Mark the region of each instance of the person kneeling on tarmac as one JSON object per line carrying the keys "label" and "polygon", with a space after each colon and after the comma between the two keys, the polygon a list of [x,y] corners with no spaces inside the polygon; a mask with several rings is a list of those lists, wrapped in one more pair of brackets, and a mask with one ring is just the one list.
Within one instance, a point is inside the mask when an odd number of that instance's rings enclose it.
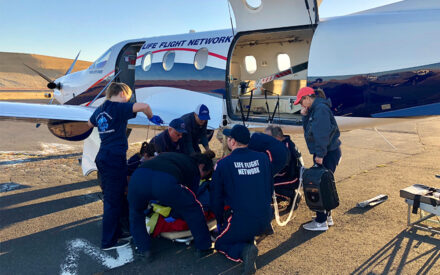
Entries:
{"label": "person kneeling on tarmac", "polygon": [[194,238],[194,242],[196,247],[196,255],[202,256],[212,253],[212,246],[210,234],[205,219],[202,206],[196,198],[195,194],[199,186],[200,179],[211,173],[213,168],[213,163],[211,158],[207,155],[198,153],[190,156],[179,153],[167,152],[143,163],[133,174],[129,183],[128,198],[130,209],[130,228],[134,242],[137,248],[135,252],[136,257],[142,260],[151,261],[150,244],[150,236],[147,234],[144,213],[150,201],[155,200],[164,205],[170,206],[176,213],[186,221]]}
{"label": "person kneeling on tarmac", "polygon": [[223,132],[227,138],[228,145],[232,153],[218,162],[214,172],[211,187],[211,207],[217,219],[219,234],[215,242],[215,248],[229,259],[236,262],[244,262],[244,274],[253,274],[256,270],[255,262],[258,254],[258,250],[254,242],[255,237],[264,233],[268,230],[273,215],[271,205],[271,201],[273,190],[273,181],[268,157],[263,153],[253,151],[247,148],[250,138],[249,130],[245,126],[236,125],[231,129],[224,129]]}
{"label": "person kneeling on tarmac", "polygon": [[300,170],[303,165],[303,161],[302,156],[298,148],[292,140],[291,140],[289,135],[284,135],[284,134],[280,126],[274,126],[270,125],[265,129],[265,133],[273,137],[279,141],[283,143],[289,152],[289,159],[288,163],[274,178],[274,183],[275,193],[277,197],[277,201],[288,201],[289,203],[286,210],[289,211],[292,206],[295,195],[298,193],[298,197],[295,206],[296,210],[301,199],[301,195],[298,190],[300,173]]}

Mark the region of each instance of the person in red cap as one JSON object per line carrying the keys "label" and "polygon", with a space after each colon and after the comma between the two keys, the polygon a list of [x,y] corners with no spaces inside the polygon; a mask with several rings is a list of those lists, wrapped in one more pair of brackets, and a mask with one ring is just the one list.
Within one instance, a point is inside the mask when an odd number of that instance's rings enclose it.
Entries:
{"label": "person in red cap", "polygon": [[[304,136],[309,151],[313,156],[314,163],[321,165],[330,170],[334,173],[342,155],[340,147],[341,141],[339,140],[340,132],[338,126],[330,108],[330,103],[326,98],[324,92],[320,89],[315,90],[309,87],[303,87],[298,92],[294,105],[301,104],[302,108]],[[303,226],[305,230],[320,231],[324,231],[328,230],[328,226],[332,226],[334,223],[330,211],[325,211],[321,212],[316,212],[316,218]]]}

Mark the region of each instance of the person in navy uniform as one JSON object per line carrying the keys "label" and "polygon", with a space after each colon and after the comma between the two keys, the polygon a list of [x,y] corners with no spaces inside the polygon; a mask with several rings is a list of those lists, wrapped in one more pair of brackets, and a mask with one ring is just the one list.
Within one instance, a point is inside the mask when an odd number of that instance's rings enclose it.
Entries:
{"label": "person in navy uniform", "polygon": [[303,165],[303,160],[300,152],[295,143],[291,140],[289,135],[284,135],[284,134],[280,126],[274,126],[270,125],[265,129],[265,133],[273,137],[284,144],[284,146],[288,149],[289,153],[289,160],[287,165],[275,176],[274,181],[275,193],[277,197],[280,201],[289,200],[289,204],[286,210],[289,210],[292,205],[295,194],[298,193],[298,197],[296,202],[295,209],[296,209],[299,203],[301,196],[297,189],[299,185],[300,170]]}
{"label": "person in navy uniform", "polygon": [[248,148],[250,137],[249,131],[245,126],[236,125],[231,129],[224,129],[223,133],[227,138],[228,145],[231,150],[231,154],[218,161],[213,176],[211,196],[211,207],[217,219],[219,234],[215,242],[215,248],[229,259],[238,262],[244,262],[244,273],[253,274],[256,270],[255,261],[258,254],[258,250],[254,243],[254,237],[266,233],[272,219],[272,210],[271,205],[273,189],[273,180],[269,160],[266,154],[253,151]]}
{"label": "person in navy uniform", "polygon": [[212,159],[208,155],[198,153],[188,156],[184,154],[172,152],[165,152],[143,163],[133,174],[130,180],[128,191],[128,198],[130,210],[130,228],[136,248],[135,254],[138,259],[145,261],[151,261],[151,249],[150,238],[146,230],[145,217],[145,211],[148,205],[151,200],[157,200],[161,204],[171,207],[174,212],[185,220],[189,227],[194,238],[194,242],[197,249],[196,254],[202,256],[212,252],[212,247],[211,239],[203,211],[203,207],[196,197],[198,191],[200,179],[212,173],[213,165]]}
{"label": "person in navy uniform", "polygon": [[185,122],[185,128],[187,132],[183,136],[184,149],[184,153],[190,155],[195,152],[201,152],[199,144],[203,145],[206,151],[210,150],[208,142],[207,125],[207,121],[210,120],[209,110],[207,106],[203,104],[197,106],[196,111],[184,115],[180,118]]}
{"label": "person in navy uniform", "polygon": [[287,148],[280,141],[269,135],[262,133],[255,132],[251,137],[248,145],[249,149],[259,152],[262,152],[267,154],[269,158],[271,165],[272,171],[272,175],[275,176],[288,164],[289,160],[289,153]]}
{"label": "person in navy uniform", "polygon": [[146,142],[142,143],[139,153],[137,153],[133,155],[127,160],[128,172],[128,176],[131,176],[136,169],[137,169],[139,165],[147,160],[152,158],[157,154],[156,149],[154,144]]}
{"label": "person in navy uniform", "polygon": [[187,133],[184,122],[180,117],[171,121],[169,125],[169,128],[158,134],[149,142],[155,145],[156,151],[157,153],[168,152],[176,152],[183,153],[184,149],[183,141],[182,136]]}
{"label": "person in navy uniform", "polygon": [[[324,92],[320,89],[315,90],[310,87],[303,87],[298,92],[294,105],[301,104],[302,108],[304,136],[309,151],[313,156],[313,160],[315,164],[323,165],[326,168],[334,173],[342,155],[340,147],[341,141],[339,140],[340,134],[339,128],[330,108],[330,103],[326,98]],[[330,211],[323,211],[321,212],[316,212],[317,217],[313,221],[303,225],[304,229],[314,231],[324,231],[328,230],[328,226],[332,226],[334,222]]]}
{"label": "person in navy uniform", "polygon": [[101,248],[107,250],[128,245],[130,243],[125,240],[118,240],[121,236],[121,229],[119,223],[123,206],[124,192],[127,185],[127,165],[126,152],[128,148],[128,143],[126,133],[128,120],[135,117],[137,112],[142,112],[148,117],[150,121],[156,124],[163,123],[160,117],[153,114],[149,105],[144,103],[134,103],[128,102],[133,94],[131,90],[125,83],[115,83],[109,85],[106,91],[106,100],[93,113],[88,122],[89,127],[97,127],[101,141],[100,147],[95,160],[102,183],[104,198],[104,206]]}

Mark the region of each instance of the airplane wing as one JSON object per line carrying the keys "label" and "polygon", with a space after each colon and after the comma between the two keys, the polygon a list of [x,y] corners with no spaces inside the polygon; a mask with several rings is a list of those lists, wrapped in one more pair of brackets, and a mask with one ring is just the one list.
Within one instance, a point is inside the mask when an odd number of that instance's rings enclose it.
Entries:
{"label": "airplane wing", "polygon": [[[62,121],[87,122],[97,107],[92,107],[68,105],[54,105],[12,102],[0,102],[0,120],[19,120],[31,122],[48,124],[54,121]],[[155,115],[159,115],[163,120],[165,122],[163,126],[166,126],[172,120],[184,114],[175,109],[172,111],[167,106],[155,104],[153,109]],[[150,122],[143,113],[138,113],[137,117],[129,120],[128,127],[132,128],[150,126],[157,126]],[[209,126],[210,129],[217,129],[221,118],[210,121]]]}

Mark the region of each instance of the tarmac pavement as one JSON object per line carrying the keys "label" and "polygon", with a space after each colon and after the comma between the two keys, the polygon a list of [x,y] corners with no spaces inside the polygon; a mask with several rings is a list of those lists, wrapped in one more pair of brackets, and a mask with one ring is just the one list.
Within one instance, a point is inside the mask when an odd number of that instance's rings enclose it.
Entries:
{"label": "tarmac pavement", "polygon": [[[440,173],[440,117],[419,120],[415,120],[379,127],[379,134],[373,129],[362,129],[341,133],[343,159],[335,174],[341,204],[333,213],[335,225],[323,233],[309,232],[302,229],[302,224],[308,222],[313,214],[302,201],[294,219],[285,227],[274,226],[275,234],[264,239],[259,245],[258,274],[440,274],[440,236],[423,231],[406,228],[406,205],[399,196],[399,189],[418,183],[440,188],[440,180],[434,176]],[[122,248],[115,251],[103,251],[99,249],[101,233],[102,204],[95,174],[83,177],[77,158],[82,146],[51,139],[50,132],[39,131],[37,135],[33,124],[27,123],[2,122],[0,140],[0,274],[7,274],[185,274],[238,274],[241,267],[217,253],[202,259],[195,259],[193,247],[161,239],[153,239],[154,260],[150,265],[134,261],[132,248]],[[356,203],[383,193],[389,196],[389,200],[371,209],[360,209],[355,207]],[[311,157],[308,152],[301,134],[291,136],[301,150],[307,166],[311,165]],[[144,130],[135,131],[131,143],[138,137],[154,136]],[[131,153],[140,148],[137,144],[131,146]],[[49,144],[42,148],[39,142]]]}

